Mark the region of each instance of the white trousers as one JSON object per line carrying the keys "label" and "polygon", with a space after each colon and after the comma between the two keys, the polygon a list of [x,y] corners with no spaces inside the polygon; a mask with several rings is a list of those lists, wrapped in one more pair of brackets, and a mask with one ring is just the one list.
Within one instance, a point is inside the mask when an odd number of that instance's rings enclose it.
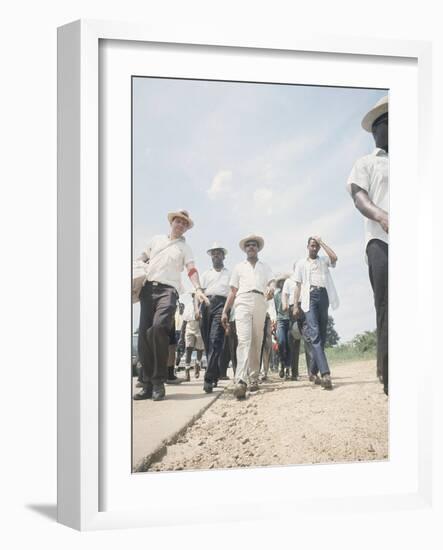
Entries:
{"label": "white trousers", "polygon": [[248,384],[248,376],[251,382],[258,380],[260,367],[260,357],[264,331],[264,327],[266,312],[266,301],[262,295],[255,293],[244,293],[236,297],[235,302],[235,314],[236,328],[238,340],[237,357],[236,382],[242,381]]}

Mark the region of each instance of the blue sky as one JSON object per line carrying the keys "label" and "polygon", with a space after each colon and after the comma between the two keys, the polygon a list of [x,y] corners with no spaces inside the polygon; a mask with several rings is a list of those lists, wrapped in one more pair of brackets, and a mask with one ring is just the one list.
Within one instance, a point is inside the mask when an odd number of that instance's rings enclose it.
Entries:
{"label": "blue sky", "polygon": [[[305,256],[307,236],[318,234],[338,255],[337,267],[332,272],[341,304],[332,314],[342,341],[350,340],[355,334],[375,328],[375,310],[364,257],[363,219],[356,210],[345,188],[346,181],[354,161],[374,148],[372,136],[362,129],[360,123],[364,114],[387,91],[362,89],[145,78],[135,78],[133,84],[133,253],[137,257],[151,236],[168,232],[167,211],[186,208],[195,222],[194,228],[185,234],[200,272],[210,267],[210,259],[205,252],[213,240],[222,241],[228,250],[226,265],[228,269],[245,258],[238,245],[240,239],[253,231],[263,236],[266,244],[259,258],[268,263],[275,273],[290,271],[295,260]],[[138,307],[134,307],[134,326],[138,326]],[[183,283],[190,288],[184,274]]]}

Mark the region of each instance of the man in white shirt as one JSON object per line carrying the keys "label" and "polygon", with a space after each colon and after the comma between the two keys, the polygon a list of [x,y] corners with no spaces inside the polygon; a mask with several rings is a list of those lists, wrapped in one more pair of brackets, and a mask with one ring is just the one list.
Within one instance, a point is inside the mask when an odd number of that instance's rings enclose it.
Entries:
{"label": "man in white shirt", "polygon": [[353,167],[347,182],[347,188],[353,199],[355,206],[365,218],[365,238],[366,256],[369,268],[369,276],[374,295],[374,300],[376,312],[377,336],[377,375],[384,387],[384,391],[388,396],[388,254],[389,212],[389,168],[388,145],[388,96],[383,96],[365,116],[362,121],[362,127],[373,135],[376,148],[372,153],[357,160]]}
{"label": "man in white shirt", "polygon": [[[308,238],[308,257],[297,262],[294,275],[296,285],[294,295],[294,316],[297,320],[304,312],[306,323],[305,333],[310,343],[311,359],[311,374],[315,383],[318,378],[318,371],[321,375],[321,385],[326,389],[332,389],[330,371],[324,349],[326,341],[326,334],[329,304],[335,310],[339,305],[337,293],[329,271],[330,267],[335,267],[337,260],[337,256],[333,250],[322,241],[319,236]],[[327,256],[318,256],[320,246],[326,252]],[[299,299],[301,295],[301,310],[300,312]]]}
{"label": "man in white shirt", "polygon": [[238,340],[235,396],[240,399],[245,397],[248,380],[250,380],[249,391],[257,391],[260,366],[260,360],[266,312],[266,301],[273,297],[275,285],[273,274],[269,266],[258,259],[258,252],[264,248],[264,241],[262,237],[255,235],[250,235],[239,242],[240,247],[247,255],[246,260],[236,265],[232,273],[230,284],[231,289],[224,307],[222,317],[222,322],[226,330],[228,323],[228,313],[235,301],[235,309],[236,327]]}
{"label": "man in white shirt", "polygon": [[133,399],[138,400],[152,398],[155,402],[165,399],[165,388],[164,383],[167,378],[167,372],[168,350],[171,330],[176,309],[179,289],[181,288],[181,273],[185,267],[189,277],[196,290],[199,301],[207,300],[201,288],[198,273],[194,263],[192,251],[185,241],[184,234],[187,230],[193,227],[193,222],[185,209],[167,214],[171,229],[169,235],[159,235],[152,238],[149,242],[146,249],[135,262],[134,271],[138,263],[146,264],[146,278],[140,293],[140,315],[138,345],[138,353],[142,368],[144,386],[141,392],[135,395]]}
{"label": "man in white shirt", "polygon": [[201,280],[201,284],[204,291],[209,300],[209,305],[202,303],[200,309],[200,328],[205,348],[207,359],[207,366],[205,374],[203,388],[206,393],[211,393],[216,385],[221,376],[221,367],[220,363],[222,355],[225,334],[225,330],[221,322],[221,318],[224,306],[230,290],[229,284],[231,275],[229,270],[224,267],[224,262],[227,251],[220,243],[214,242],[211,248],[207,249],[207,254],[211,257],[212,263],[212,268],[204,272]]}

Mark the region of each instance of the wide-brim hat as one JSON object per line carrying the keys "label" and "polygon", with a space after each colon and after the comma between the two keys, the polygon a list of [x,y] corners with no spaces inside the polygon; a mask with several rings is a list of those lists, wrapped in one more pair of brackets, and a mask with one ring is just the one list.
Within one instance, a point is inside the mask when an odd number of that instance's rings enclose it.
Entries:
{"label": "wide-brim hat", "polygon": [[375,120],[384,114],[388,112],[388,94],[379,100],[364,117],[361,122],[363,129],[368,132],[372,132],[372,127]]}
{"label": "wide-brim hat", "polygon": [[207,254],[210,255],[211,255],[211,251],[216,250],[221,250],[223,251],[225,256],[228,254],[227,249],[222,246],[223,245],[216,241],[212,243],[212,246],[207,250]]}
{"label": "wide-brim hat", "polygon": [[258,244],[258,251],[262,250],[264,246],[264,239],[260,236],[252,234],[251,234],[241,240],[239,243],[240,248],[244,251],[245,251],[245,246],[246,242],[251,241],[256,241]]}
{"label": "wide-brim hat", "polygon": [[194,226],[194,222],[193,221],[190,217],[188,211],[184,210],[179,210],[177,211],[169,212],[167,216],[168,218],[169,223],[172,224],[173,219],[177,217],[178,217],[187,221],[188,225],[188,229],[190,229]]}

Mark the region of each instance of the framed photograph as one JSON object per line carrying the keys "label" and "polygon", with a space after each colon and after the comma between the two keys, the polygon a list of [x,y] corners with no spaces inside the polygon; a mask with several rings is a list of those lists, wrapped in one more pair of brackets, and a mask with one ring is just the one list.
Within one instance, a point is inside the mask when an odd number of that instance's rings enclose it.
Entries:
{"label": "framed photograph", "polygon": [[[417,365],[433,351],[404,345],[405,337],[419,333],[419,320],[428,294],[408,291],[423,286],[428,244],[419,245],[430,230],[424,192],[429,150],[431,53],[429,43],[298,36],[268,41],[258,38],[178,36],[134,25],[81,20],[58,29],[59,200],[58,521],[80,530],[214,521],[213,510],[207,506],[208,491],[217,495],[217,522],[277,518],[295,509],[305,512],[392,510],[431,507],[431,399],[424,378],[417,375]],[[351,196],[356,160],[379,150],[378,163],[388,149],[377,137],[373,123],[386,118],[389,106],[389,231],[389,265],[389,399],[375,371],[378,323],[368,268],[363,218]],[[310,259],[333,268],[310,276],[307,297],[326,293],[330,307],[322,321],[325,335],[317,350],[308,308],[303,304],[304,264]],[[300,284],[300,309],[307,323],[298,322],[291,301],[292,348],[284,346],[285,308],[281,306],[286,280],[294,282],[288,300]],[[247,287],[241,266],[251,264],[269,272],[263,285]],[[258,330],[245,314],[250,300],[262,311]],[[133,266],[142,269],[143,290],[133,299]],[[208,273],[220,273],[226,269],[226,282],[213,291]],[[208,320],[216,308],[221,331],[211,337]],[[405,277],[403,260],[413,251],[417,258]],[[159,267],[157,254],[166,240],[165,259]],[[157,333],[152,329],[152,315],[162,317]],[[373,118],[366,129],[360,122],[367,112]],[[339,296],[335,303],[329,280]],[[170,265],[179,265],[176,278]]]}

